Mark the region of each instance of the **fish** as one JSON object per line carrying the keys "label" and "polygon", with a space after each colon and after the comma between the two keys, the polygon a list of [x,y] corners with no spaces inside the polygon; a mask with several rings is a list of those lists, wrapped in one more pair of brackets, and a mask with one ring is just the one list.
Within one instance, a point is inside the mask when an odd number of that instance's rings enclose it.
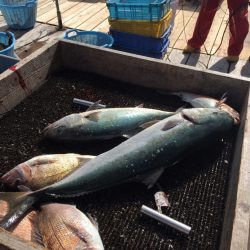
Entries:
{"label": "fish", "polygon": [[179,97],[185,102],[189,103],[192,107],[197,108],[218,108],[224,110],[229,113],[231,113],[232,117],[234,117],[234,121],[236,125],[240,123],[240,117],[238,112],[224,102],[227,100],[226,93],[222,96],[220,100],[212,98],[212,97],[200,95],[192,93],[186,92],[171,92],[159,91],[159,93],[171,95],[175,95]]}
{"label": "fish", "polygon": [[64,141],[76,142],[98,140],[107,140],[119,137],[129,138],[151,125],[165,118],[175,114],[175,112],[170,112],[153,109],[143,108],[139,105],[138,107],[128,108],[107,108],[94,110],[90,107],[87,112],[79,113],[75,113],[64,117],[49,125],[43,130],[42,135],[44,139],[61,142]]}
{"label": "fish", "polygon": [[80,166],[84,165],[88,161],[93,159],[96,156],[88,155],[82,155],[71,153],[66,154],[59,154],[43,155],[37,156],[25,162],[18,165],[14,168],[5,174],[0,178],[0,182],[5,186],[12,189],[16,189],[20,186],[22,189],[27,188],[31,190],[36,190],[52,184],[62,179]]}
{"label": "fish", "polygon": [[85,249],[98,250],[102,250],[104,249],[102,241],[99,234],[97,226],[91,222],[91,220],[73,205],[54,203],[40,205],[40,209],[38,223],[39,230],[46,249],[51,250],[57,249],[58,250],[81,250]]}
{"label": "fish", "polygon": [[8,203],[10,208],[9,212],[0,223],[0,227],[7,228],[23,214],[34,204],[40,201],[44,198],[51,199],[55,199],[59,197],[76,197],[80,195],[84,195],[127,182],[134,181],[141,182],[147,185],[150,189],[161,175],[166,167],[173,166],[177,162],[185,155],[191,153],[196,149],[213,142],[218,138],[230,132],[234,125],[234,120],[231,114],[216,108],[193,108],[191,109],[185,109],[176,114],[156,123],[110,150],[99,155],[60,181],[44,188],[30,193],[25,192],[19,193],[0,193],[0,200],[4,200]]}
{"label": "fish", "polygon": [[[38,244],[43,245],[43,244],[40,239],[36,237],[37,233],[38,233],[37,224],[38,215],[36,211],[32,210],[23,218],[21,220],[18,224],[13,225],[7,230],[9,231],[14,235],[25,240],[33,242]],[[8,210],[8,204],[4,201],[0,201],[0,220],[7,214]]]}

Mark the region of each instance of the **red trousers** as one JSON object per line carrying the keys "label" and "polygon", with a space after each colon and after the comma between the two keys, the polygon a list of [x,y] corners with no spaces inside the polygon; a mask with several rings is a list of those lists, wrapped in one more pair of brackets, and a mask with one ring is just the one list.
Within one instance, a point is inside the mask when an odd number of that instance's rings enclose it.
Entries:
{"label": "red trousers", "polygon": [[[248,0],[227,0],[228,4],[229,12],[229,25],[230,37],[228,49],[228,55],[233,56],[239,56],[243,48],[244,41],[247,35],[249,26],[248,19]],[[188,41],[188,45],[194,48],[200,48],[204,43],[206,39],[210,29],[216,12],[220,4],[221,0],[203,0],[201,5],[201,9],[198,17],[192,38]]]}

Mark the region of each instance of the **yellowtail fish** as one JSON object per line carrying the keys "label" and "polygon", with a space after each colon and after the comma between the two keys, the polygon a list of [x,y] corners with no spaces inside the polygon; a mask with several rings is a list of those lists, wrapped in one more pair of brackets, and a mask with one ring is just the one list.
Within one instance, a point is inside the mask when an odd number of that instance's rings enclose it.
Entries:
{"label": "yellowtail fish", "polygon": [[44,198],[52,200],[58,197],[71,197],[83,195],[114,186],[123,183],[133,181],[140,181],[151,187],[163,172],[166,167],[172,166],[184,156],[202,146],[213,142],[217,139],[231,131],[234,125],[234,118],[228,113],[223,110],[215,108],[194,108],[190,109],[185,109],[174,115],[158,122],[127,140],[114,148],[104,153],[99,155],[92,160],[86,163],[60,181],[51,185],[31,193],[0,193],[0,200],[4,200],[8,202],[10,208],[9,212],[0,223],[0,226],[7,228],[13,223],[35,203],[39,203]]}
{"label": "yellowtail fish", "polygon": [[231,107],[225,103],[227,99],[226,94],[224,94],[220,100],[212,98],[212,97],[200,95],[192,93],[184,92],[171,92],[159,91],[159,93],[171,95],[175,95],[179,97],[185,102],[189,103],[192,107],[197,108],[218,108],[224,110],[229,113],[230,113],[234,119],[235,124],[239,124],[240,122],[240,117],[238,112]]}
{"label": "yellowtail fish", "polygon": [[94,110],[91,107],[87,112],[68,115],[53,123],[46,127],[43,132],[44,138],[56,141],[65,141],[76,142],[98,140],[105,140],[120,137],[129,138],[141,131],[146,127],[151,126],[150,122],[158,120],[159,121],[176,113],[153,109],[143,108],[139,106],[132,108],[109,108]]}

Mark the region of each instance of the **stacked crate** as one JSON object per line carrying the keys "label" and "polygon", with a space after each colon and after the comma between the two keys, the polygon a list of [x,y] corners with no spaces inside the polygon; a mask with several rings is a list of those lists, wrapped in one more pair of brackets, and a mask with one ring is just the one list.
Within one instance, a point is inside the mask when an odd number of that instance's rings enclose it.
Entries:
{"label": "stacked crate", "polygon": [[114,48],[125,51],[152,57],[157,58],[163,58],[169,45],[169,37],[171,30],[170,23],[172,15],[172,11],[170,7],[170,0],[107,0],[107,5],[110,14],[109,18],[109,22],[111,26],[110,32],[114,39]]}

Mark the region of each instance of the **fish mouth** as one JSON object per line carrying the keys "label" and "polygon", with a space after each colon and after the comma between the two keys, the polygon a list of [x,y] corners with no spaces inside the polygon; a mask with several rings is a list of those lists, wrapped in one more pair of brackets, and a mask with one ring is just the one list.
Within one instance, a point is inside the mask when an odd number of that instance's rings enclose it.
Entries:
{"label": "fish mouth", "polygon": [[219,105],[218,108],[226,112],[233,118],[235,126],[236,125],[240,124],[240,114],[235,110],[226,104],[224,103],[223,103]]}
{"label": "fish mouth", "polygon": [[42,132],[43,137],[46,139],[54,139],[61,135],[62,134],[64,130],[64,126],[61,125],[56,123],[53,123],[44,128],[44,130]]}
{"label": "fish mouth", "polygon": [[12,170],[5,174],[1,177],[0,182],[5,186],[14,189],[18,186],[24,183],[25,178],[24,174],[22,170],[18,168],[16,168]]}

